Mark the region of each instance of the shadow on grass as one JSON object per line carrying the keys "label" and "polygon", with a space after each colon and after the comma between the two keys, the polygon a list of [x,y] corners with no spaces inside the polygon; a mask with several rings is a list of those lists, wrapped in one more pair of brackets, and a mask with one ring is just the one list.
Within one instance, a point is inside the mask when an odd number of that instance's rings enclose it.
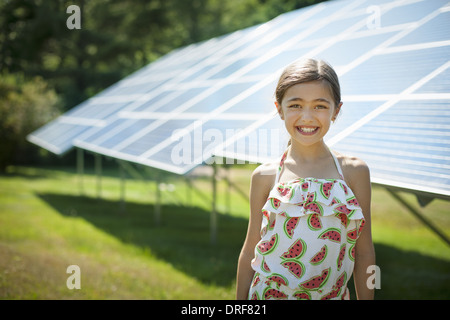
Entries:
{"label": "shadow on grass", "polygon": [[[98,200],[94,198],[45,193],[37,195],[62,214],[68,216],[78,216],[123,241],[150,250],[153,255],[168,262],[181,271],[207,284],[213,284],[221,286],[228,286],[235,282],[237,259],[245,237],[247,226],[247,219],[218,214],[217,242],[215,246],[210,243],[210,213],[201,208],[170,205],[163,205],[161,209],[161,222],[158,227],[155,223],[153,205],[126,202],[126,212],[121,213],[120,204],[116,201]],[[375,292],[376,299],[450,299],[450,262],[411,251],[404,251],[392,246],[376,243],[375,247],[378,265],[381,272],[381,289]],[[349,282],[352,299],[355,298],[353,283]]]}
{"label": "shadow on grass", "polygon": [[152,204],[126,203],[125,212],[122,212],[120,204],[116,201],[100,200],[93,198],[47,193],[42,193],[37,195],[63,215],[81,217],[98,228],[109,233],[123,242],[135,245],[150,251],[153,256],[168,262],[176,268],[206,284],[213,284],[221,286],[228,286],[232,284],[236,276],[237,260],[245,237],[247,226],[247,220],[218,213],[217,222],[217,240],[215,246],[210,243],[210,213],[198,207],[184,207],[173,205],[161,205],[161,213],[160,224],[156,225],[154,217],[154,208]]}
{"label": "shadow on grass", "polygon": [[[376,263],[380,269],[380,288],[375,291],[375,299],[380,300],[445,300],[450,299],[450,262],[446,260],[440,259],[434,257],[423,255],[415,251],[405,251],[385,244],[375,243]],[[349,287],[351,294],[351,299],[356,299],[353,281],[353,277],[349,283]],[[371,272],[372,276],[375,273]]]}

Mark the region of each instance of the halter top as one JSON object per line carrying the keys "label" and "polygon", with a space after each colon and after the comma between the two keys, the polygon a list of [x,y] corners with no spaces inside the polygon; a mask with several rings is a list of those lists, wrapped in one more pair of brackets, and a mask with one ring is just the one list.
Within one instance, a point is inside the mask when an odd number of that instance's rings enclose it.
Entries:
{"label": "halter top", "polygon": [[346,293],[346,285],[353,272],[355,256],[355,245],[365,222],[361,207],[349,186],[345,182],[340,164],[335,155],[330,151],[340,176],[339,179],[298,178],[280,184],[279,179],[287,154],[287,149],[282,157],[276,174],[275,183],[262,210],[261,239],[255,247],[255,256],[251,264],[253,269],[270,282],[274,281],[277,286],[286,286],[297,291],[295,296],[312,299],[342,299]]}

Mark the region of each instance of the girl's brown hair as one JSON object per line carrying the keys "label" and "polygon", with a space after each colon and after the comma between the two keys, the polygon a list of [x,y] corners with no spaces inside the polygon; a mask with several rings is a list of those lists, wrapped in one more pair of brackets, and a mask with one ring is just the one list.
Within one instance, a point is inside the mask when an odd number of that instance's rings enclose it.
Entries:
{"label": "girl's brown hair", "polygon": [[292,86],[298,84],[312,81],[323,80],[327,83],[334,99],[335,107],[339,105],[341,101],[341,97],[340,86],[337,74],[331,66],[327,63],[325,61],[312,59],[308,59],[304,60],[298,60],[287,66],[282,73],[277,84],[275,94],[276,100],[280,106],[283,98],[287,90]]}

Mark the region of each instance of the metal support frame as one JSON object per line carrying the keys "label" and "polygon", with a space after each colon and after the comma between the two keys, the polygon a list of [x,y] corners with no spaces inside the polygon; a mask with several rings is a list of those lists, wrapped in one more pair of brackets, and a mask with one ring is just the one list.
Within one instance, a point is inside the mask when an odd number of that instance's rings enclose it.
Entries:
{"label": "metal support frame", "polygon": [[121,213],[125,213],[126,206],[125,197],[126,183],[126,179],[125,170],[123,164],[121,160],[118,160],[119,165],[120,185],[120,207]]}
{"label": "metal support frame", "polygon": [[389,188],[385,189],[399,202],[406,208],[417,218],[429,228],[436,234],[446,243],[450,246],[450,239],[441,231],[435,226],[416,209],[412,206],[396,192]]}
{"label": "metal support frame", "polygon": [[97,199],[99,200],[101,199],[102,189],[102,155],[100,154],[95,154],[95,170],[97,178]]}
{"label": "metal support frame", "polygon": [[212,165],[213,169],[212,180],[212,207],[211,211],[210,222],[211,244],[215,245],[217,242],[217,212],[216,208],[217,190],[217,166],[215,162],[215,160]]}
{"label": "metal support frame", "polygon": [[154,217],[156,226],[159,226],[161,222],[161,189],[160,191],[161,176],[159,172],[157,172],[156,175],[155,185],[156,191],[156,197]]}
{"label": "metal support frame", "polygon": [[83,179],[84,173],[84,150],[79,148],[77,150],[77,165],[78,183],[80,197],[84,195],[84,183]]}

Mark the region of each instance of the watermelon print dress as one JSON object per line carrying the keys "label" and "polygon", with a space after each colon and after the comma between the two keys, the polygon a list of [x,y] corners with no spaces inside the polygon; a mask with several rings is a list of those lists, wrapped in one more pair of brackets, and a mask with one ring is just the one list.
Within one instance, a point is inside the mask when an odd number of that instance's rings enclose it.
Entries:
{"label": "watermelon print dress", "polygon": [[349,299],[347,283],[353,272],[355,253],[355,245],[365,222],[362,211],[352,191],[345,182],[340,165],[334,154],[330,151],[340,176],[339,179],[298,178],[291,181],[280,183],[279,178],[287,154],[287,150],[282,157],[276,176],[275,183],[262,210],[263,218],[261,228],[261,239],[255,247],[255,256],[251,263],[255,272],[249,292],[248,299],[310,299],[314,300],[325,299]]}

